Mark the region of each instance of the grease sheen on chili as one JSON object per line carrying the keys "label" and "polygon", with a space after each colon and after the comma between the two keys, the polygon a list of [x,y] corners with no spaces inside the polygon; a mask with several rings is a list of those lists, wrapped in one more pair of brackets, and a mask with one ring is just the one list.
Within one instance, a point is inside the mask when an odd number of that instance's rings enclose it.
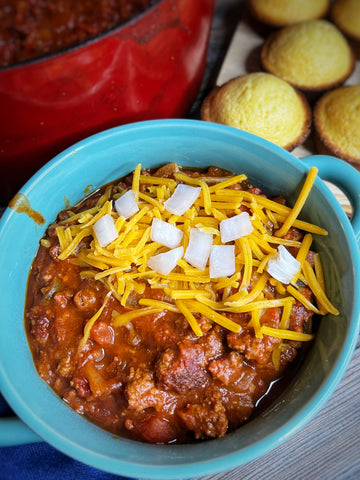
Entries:
{"label": "grease sheen on chili", "polygon": [[[70,407],[104,429],[119,435],[151,443],[181,443],[222,436],[251,419],[265,400],[271,397],[271,387],[279,381],[285,384],[303,347],[301,342],[286,340],[265,335],[261,338],[256,338],[248,313],[226,313],[227,317],[242,327],[239,333],[231,332],[200,314],[194,314],[204,335],[197,337],[182,314],[166,310],[137,318],[121,326],[114,326],[112,312],[124,312],[137,308],[140,297],[170,301],[163,289],[153,288],[147,283],[142,294],[132,291],[124,308],[114,296],[110,296],[100,316],[92,327],[89,338],[82,350],[78,348],[87,322],[101,307],[109,291],[103,281],[79,275],[86,267],[73,261],[73,256],[59,261],[59,242],[56,230],[57,225],[72,224],[67,209],[59,213],[57,220],[49,226],[32,266],[28,283],[25,323],[29,343],[38,373]],[[289,329],[298,332],[308,332],[312,313],[297,300],[291,311]],[[73,214],[93,207],[105,191],[105,187],[90,195],[71,210]],[[278,328],[280,320],[280,308],[268,308],[261,317],[262,325]],[[197,178],[205,177],[211,186],[211,178],[230,174],[216,167],[211,167],[205,172],[185,171],[188,175]],[[110,186],[110,199],[131,187],[133,176],[129,176]],[[242,182],[231,187],[262,195],[260,190],[247,182]],[[277,298],[276,288],[268,282],[264,291],[267,299]],[[169,166],[151,174],[174,178],[173,171]],[[303,233],[292,227],[286,238],[302,239]],[[311,298],[311,291],[304,286],[302,295]],[[78,248],[87,248],[88,239],[84,238]],[[279,354],[278,365],[274,364],[274,350]],[[146,192],[150,185],[142,185],[142,191]],[[252,282],[258,277],[254,271]]]}

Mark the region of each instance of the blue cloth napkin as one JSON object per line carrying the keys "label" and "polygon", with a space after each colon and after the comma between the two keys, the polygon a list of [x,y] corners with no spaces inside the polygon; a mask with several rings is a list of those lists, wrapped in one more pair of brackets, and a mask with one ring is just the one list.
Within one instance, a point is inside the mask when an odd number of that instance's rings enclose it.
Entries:
{"label": "blue cloth napkin", "polygon": [[[12,447],[4,447],[0,448],[0,480],[127,480],[127,478],[103,472],[78,462],[63,454],[44,442],[29,444]],[[0,417],[10,416],[12,412],[0,393]]]}

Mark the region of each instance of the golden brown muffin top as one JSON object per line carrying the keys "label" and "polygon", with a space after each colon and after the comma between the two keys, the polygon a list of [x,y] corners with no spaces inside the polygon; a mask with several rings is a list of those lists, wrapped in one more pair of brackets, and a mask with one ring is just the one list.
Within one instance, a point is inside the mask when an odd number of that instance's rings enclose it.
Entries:
{"label": "golden brown muffin top", "polygon": [[345,37],[336,26],[325,20],[313,20],[292,25],[272,33],[264,42],[261,52],[261,61],[265,70],[284,79],[294,86],[304,90],[324,90],[339,85],[349,77],[354,69],[355,61],[354,55]]}
{"label": "golden brown muffin top", "polygon": [[332,153],[341,158],[353,162],[360,162],[360,84],[352,86],[340,87],[327,93],[320,98],[316,104],[314,110],[314,126],[318,136],[321,141]]}
{"label": "golden brown muffin top", "polygon": [[293,24],[304,21],[322,18],[326,15],[330,6],[330,0],[248,0],[248,4],[250,11],[255,18],[260,21],[271,26],[280,27]]}
{"label": "golden brown muffin top", "polygon": [[356,40],[360,40],[360,0],[335,0],[330,13],[332,21],[337,25],[339,29],[343,31],[347,35],[351,37]]}
{"label": "golden brown muffin top", "polygon": [[247,131],[266,139],[286,149],[291,150],[304,141],[308,135],[311,121],[310,109],[304,97],[286,82],[275,76],[265,73],[257,72],[238,77],[229,81],[222,86],[212,91],[205,100],[202,106],[201,115],[203,120],[224,124]]}

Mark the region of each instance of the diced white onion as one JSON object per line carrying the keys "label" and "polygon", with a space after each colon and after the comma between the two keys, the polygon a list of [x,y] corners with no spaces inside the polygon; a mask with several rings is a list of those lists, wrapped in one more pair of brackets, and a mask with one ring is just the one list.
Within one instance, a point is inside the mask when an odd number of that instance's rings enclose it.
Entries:
{"label": "diced white onion", "polygon": [[149,258],[147,262],[147,266],[152,269],[163,275],[168,275],[175,267],[179,259],[183,257],[184,250],[183,246],[170,250],[167,252],[156,255]]}
{"label": "diced white onion", "polygon": [[191,228],[189,238],[189,242],[184,257],[188,263],[197,268],[201,270],[205,269],[210,253],[211,248],[213,240],[213,236],[200,230],[196,228]]}
{"label": "diced white onion", "polygon": [[135,193],[133,190],[129,190],[126,192],[113,203],[118,214],[126,219],[130,217],[140,210],[135,199]]}
{"label": "diced white onion", "polygon": [[105,214],[93,225],[93,229],[96,237],[101,247],[105,247],[119,236],[115,226],[114,220],[111,215]]}
{"label": "diced white onion", "polygon": [[164,202],[165,209],[171,213],[175,215],[182,215],[191,207],[198,197],[201,191],[201,187],[194,187],[189,185],[183,184],[178,184],[172,196],[168,200]]}
{"label": "diced white onion", "polygon": [[152,222],[151,231],[150,237],[152,241],[161,243],[163,245],[169,248],[173,248],[177,247],[180,243],[183,236],[183,232],[175,226],[168,223],[157,218],[154,218]]}
{"label": "diced white onion", "polygon": [[211,247],[209,263],[210,269],[210,278],[215,278],[231,276],[235,273],[235,249],[234,245],[214,245]]}
{"label": "diced white onion", "polygon": [[289,284],[296,273],[298,273],[300,266],[300,264],[283,245],[279,245],[277,253],[272,256],[269,260],[267,264],[266,270],[272,277],[281,282],[285,284]]}
{"label": "diced white onion", "polygon": [[248,212],[243,212],[239,214],[221,221],[220,226],[221,239],[223,243],[226,243],[248,235],[253,231],[253,226],[250,219]]}

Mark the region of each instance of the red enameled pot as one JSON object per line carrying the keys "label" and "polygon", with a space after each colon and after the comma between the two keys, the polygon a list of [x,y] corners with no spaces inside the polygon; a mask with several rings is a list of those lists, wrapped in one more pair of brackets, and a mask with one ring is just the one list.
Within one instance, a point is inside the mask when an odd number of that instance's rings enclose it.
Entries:
{"label": "red enameled pot", "polygon": [[80,139],[98,131],[117,125],[142,120],[185,116],[195,99],[202,81],[214,4],[214,0],[160,0],[143,12],[111,31],[75,47],[53,54],[12,66],[0,68],[0,202],[5,203],[40,166],[68,146]]}

